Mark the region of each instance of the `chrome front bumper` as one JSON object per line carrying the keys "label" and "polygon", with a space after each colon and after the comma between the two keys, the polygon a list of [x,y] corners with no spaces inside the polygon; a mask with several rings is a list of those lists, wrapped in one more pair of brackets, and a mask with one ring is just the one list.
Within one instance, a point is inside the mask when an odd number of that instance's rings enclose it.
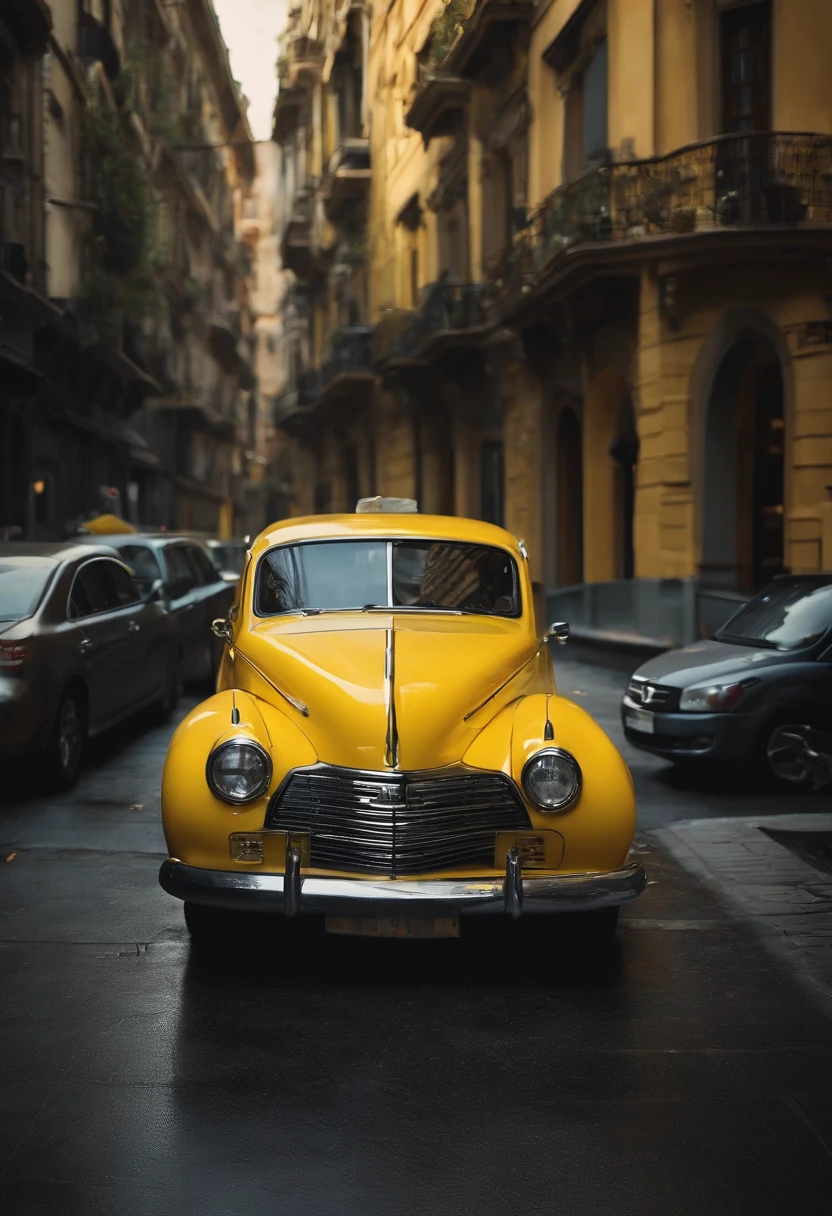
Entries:
{"label": "chrome front bumper", "polygon": [[634,899],[644,890],[646,879],[644,868],[635,862],[615,871],[523,878],[516,848],[508,853],[505,876],[476,879],[357,879],[302,876],[299,850],[290,850],[286,875],[204,870],[170,859],[162,863],[159,882],[166,892],[185,901],[235,910],[273,912],[291,916],[301,913],[374,917],[389,914],[420,916],[507,914],[511,916],[580,912],[615,906]]}

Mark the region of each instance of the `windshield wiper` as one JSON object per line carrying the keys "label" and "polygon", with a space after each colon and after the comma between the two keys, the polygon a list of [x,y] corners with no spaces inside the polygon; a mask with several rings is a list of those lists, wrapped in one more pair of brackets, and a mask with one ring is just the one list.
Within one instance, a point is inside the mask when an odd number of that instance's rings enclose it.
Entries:
{"label": "windshield wiper", "polygon": [[724,640],[743,645],[767,649],[779,649],[778,645],[774,642],[767,639],[759,639],[730,634],[722,634],[720,640]]}

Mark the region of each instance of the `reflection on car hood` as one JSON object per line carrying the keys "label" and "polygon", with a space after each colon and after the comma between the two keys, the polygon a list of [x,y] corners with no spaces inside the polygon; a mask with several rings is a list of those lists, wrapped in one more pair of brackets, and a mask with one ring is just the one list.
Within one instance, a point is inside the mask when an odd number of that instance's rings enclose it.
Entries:
{"label": "reflection on car hood", "polygon": [[[308,706],[310,715],[299,723],[323,761],[354,767],[359,756],[360,766],[374,771],[385,768],[385,744],[388,726],[385,662],[389,631],[394,630],[394,680],[400,768],[407,771],[458,762],[485,723],[465,724],[464,718],[532,656],[537,644],[514,622],[485,618],[415,617],[382,613],[369,615],[314,617],[292,623],[264,621],[240,639],[238,650],[283,691]],[[237,687],[248,687],[244,663],[234,666]],[[508,695],[517,696],[523,687],[518,679]],[[250,688],[264,696],[264,689]]]}
{"label": "reflection on car hood", "polygon": [[739,680],[755,673],[755,670],[767,663],[780,662],[787,658],[787,654],[768,649],[711,640],[707,640],[679,649],[667,652],[643,664],[635,674],[659,683],[680,688],[710,680],[735,678]]}

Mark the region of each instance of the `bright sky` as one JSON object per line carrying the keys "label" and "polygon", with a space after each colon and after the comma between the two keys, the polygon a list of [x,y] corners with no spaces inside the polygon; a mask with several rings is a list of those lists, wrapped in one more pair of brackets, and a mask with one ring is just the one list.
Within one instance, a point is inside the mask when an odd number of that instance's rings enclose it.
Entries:
{"label": "bright sky", "polygon": [[277,88],[276,65],[278,56],[277,37],[285,25],[286,0],[213,0],[224,38],[229,48],[231,64],[235,78],[241,82],[244,94],[249,100],[249,119],[255,139],[262,140],[271,138],[272,116]]}

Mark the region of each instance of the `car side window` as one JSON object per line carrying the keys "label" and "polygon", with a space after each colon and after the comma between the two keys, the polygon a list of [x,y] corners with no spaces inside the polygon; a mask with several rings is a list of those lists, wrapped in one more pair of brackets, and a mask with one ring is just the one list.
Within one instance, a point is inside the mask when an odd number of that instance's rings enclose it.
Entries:
{"label": "car side window", "polygon": [[122,607],[139,603],[141,598],[137,584],[124,567],[112,560],[104,563],[112,597],[115,605]]}
{"label": "car side window", "polygon": [[194,568],[198,582],[202,585],[212,585],[221,581],[220,576],[205,552],[196,546],[188,546],[188,555]]}
{"label": "car side window", "polygon": [[113,609],[118,605],[108,577],[106,567],[114,563],[103,560],[96,560],[85,563],[79,570],[73,584],[68,607],[69,619],[75,620]]}
{"label": "car side window", "polygon": [[169,590],[171,599],[176,599],[188,594],[196,585],[196,577],[194,569],[188,559],[187,546],[181,545],[167,547],[164,554],[168,577]]}

